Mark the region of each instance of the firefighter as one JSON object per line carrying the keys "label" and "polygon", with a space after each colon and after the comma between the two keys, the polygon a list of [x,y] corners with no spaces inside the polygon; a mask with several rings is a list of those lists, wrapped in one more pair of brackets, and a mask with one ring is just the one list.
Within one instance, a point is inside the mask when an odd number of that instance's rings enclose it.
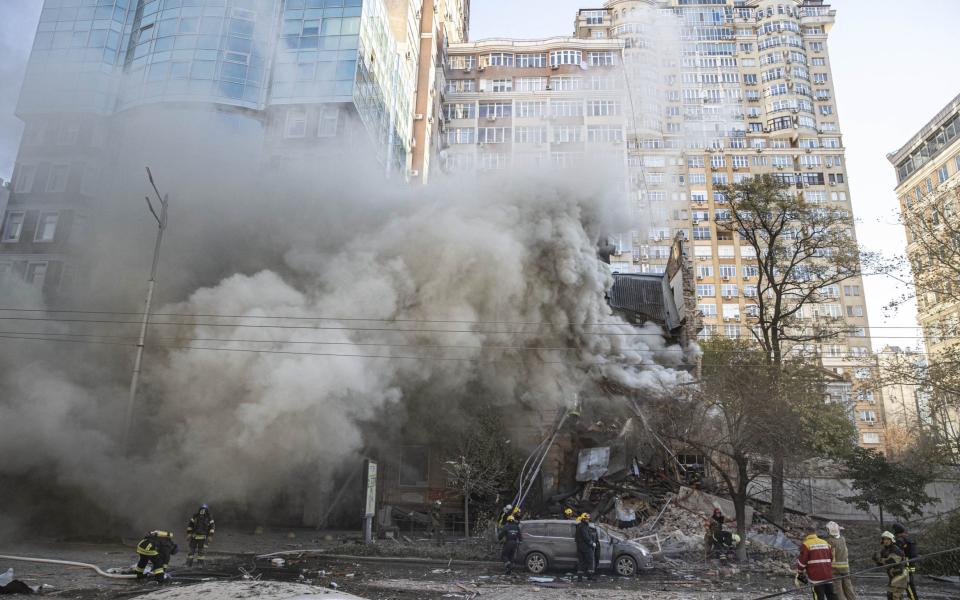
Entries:
{"label": "firefighter", "polygon": [[807,526],[805,530],[805,536],[801,545],[797,563],[797,573],[795,581],[797,587],[808,583],[813,585],[814,600],[836,600],[831,580],[833,576],[832,565],[832,551],[830,545],[818,536],[815,527]]}
{"label": "firefighter", "polygon": [[594,573],[594,564],[595,548],[594,535],[591,529],[589,513],[582,513],[577,519],[577,523],[575,537],[577,553],[577,572],[578,582],[583,582],[583,575],[587,575],[589,579],[593,579]]}
{"label": "firefighter", "polygon": [[169,532],[156,530],[145,535],[138,544],[136,549],[139,559],[134,571],[138,580],[144,580],[146,567],[150,565],[152,574],[157,582],[163,584],[165,577],[165,571],[172,555],[176,554],[178,548],[173,539],[173,534]]}
{"label": "firefighter", "polygon": [[575,520],[575,514],[573,509],[569,507],[568,507],[564,509],[563,513],[565,518],[571,520]]}
{"label": "firefighter", "polygon": [[498,540],[503,542],[501,558],[505,564],[506,574],[511,574],[517,551],[522,540],[522,535],[519,524],[515,516],[511,514],[506,518],[506,522],[498,533]]}
{"label": "firefighter", "polygon": [[431,526],[431,533],[437,545],[443,545],[444,541],[442,506],[442,501],[437,499],[431,508],[430,514]]}
{"label": "firefighter", "polygon": [[829,535],[827,541],[832,549],[833,557],[832,567],[834,580],[833,584],[835,596],[840,600],[857,600],[850,572],[849,561],[849,553],[846,541],[840,531],[844,528],[835,522],[831,521],[826,524]]}
{"label": "firefighter", "polygon": [[914,575],[916,571],[916,565],[915,561],[918,555],[915,543],[909,535],[903,525],[896,523],[893,527],[893,532],[896,538],[896,542],[902,551],[907,562],[905,569],[908,579],[908,583],[907,594],[908,600],[917,600]]}
{"label": "firefighter", "polygon": [[215,523],[211,513],[207,504],[202,504],[198,510],[191,518],[188,523],[187,530],[187,538],[189,542],[189,552],[186,564],[191,567],[195,559],[198,563],[200,567],[204,566],[205,557],[204,552],[207,545],[211,542],[215,529]]}
{"label": "firefighter", "polygon": [[888,583],[887,600],[902,600],[905,592],[909,591],[909,579],[906,569],[908,564],[903,550],[897,543],[896,537],[892,532],[884,531],[881,536],[882,549],[873,555],[873,559],[876,565],[887,565]]}

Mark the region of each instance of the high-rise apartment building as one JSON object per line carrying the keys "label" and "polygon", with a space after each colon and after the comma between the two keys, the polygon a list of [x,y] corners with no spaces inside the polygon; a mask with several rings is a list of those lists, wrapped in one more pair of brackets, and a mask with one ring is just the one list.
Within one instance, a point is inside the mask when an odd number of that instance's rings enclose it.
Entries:
{"label": "high-rise apartment building", "polygon": [[[215,122],[241,134],[226,144],[240,144],[266,168],[301,165],[309,169],[318,154],[339,152],[344,147],[366,147],[388,173],[406,179],[429,166],[422,153],[432,132],[421,128],[416,110],[422,98],[429,103],[437,97],[435,68],[448,41],[462,41],[467,31],[470,0],[45,0],[17,111],[26,126],[14,170],[12,192],[0,239],[0,268],[48,294],[64,289],[76,270],[70,267],[83,239],[81,224],[90,216],[102,191],[113,186],[118,175],[110,170],[123,150],[150,144],[149,131],[131,125],[160,107],[173,120],[194,116],[198,123]],[[209,130],[192,131],[184,125],[182,147],[203,141]]]}
{"label": "high-rise apartment building", "polygon": [[614,40],[589,40],[559,37],[541,40],[492,39],[449,46],[444,79],[442,117],[444,125],[439,146],[439,157],[444,171],[495,171],[512,167],[536,170],[550,167],[569,168],[585,163],[588,151],[592,159],[605,156],[608,162],[622,163],[624,141],[624,110],[618,66],[622,63],[622,42]]}
{"label": "high-rise apartment building", "polygon": [[[956,253],[952,251],[943,252],[941,246],[951,244],[958,227],[955,211],[960,210],[960,95],[949,103],[902,147],[888,156],[896,171],[898,197],[907,240],[907,253],[916,285],[918,316],[929,360],[934,364],[947,352],[956,351],[960,333],[960,305],[956,291]],[[960,439],[960,415],[952,402],[944,402],[940,394],[932,394],[930,398],[932,423],[951,439]]]}
{"label": "high-rise apartment building", "polygon": [[[702,335],[748,336],[758,288],[756,258],[749,248],[717,224],[727,218],[730,209],[716,187],[762,173],[774,174],[807,202],[853,217],[827,42],[836,12],[822,0],[609,0],[600,7],[579,10],[574,21],[574,37],[531,41],[494,39],[450,46],[444,90],[444,127],[440,156],[445,170],[494,170],[508,167],[563,168],[579,164],[587,156],[623,165],[625,197],[632,219],[613,240],[612,269],[622,272],[658,272],[664,269],[675,235],[691,241],[697,280],[698,305],[706,323]],[[853,394],[848,403],[866,447],[883,448],[882,411],[867,388],[877,362],[871,350],[863,282],[858,277],[822,291],[826,300],[806,308],[807,320],[826,318],[842,321],[848,334],[816,347],[824,366],[852,381]]]}

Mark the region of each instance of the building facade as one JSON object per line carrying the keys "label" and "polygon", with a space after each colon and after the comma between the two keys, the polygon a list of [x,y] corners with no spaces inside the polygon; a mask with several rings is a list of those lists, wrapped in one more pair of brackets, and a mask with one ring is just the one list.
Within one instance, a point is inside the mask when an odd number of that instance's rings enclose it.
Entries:
{"label": "building facade", "polygon": [[587,156],[607,156],[609,161],[622,162],[625,126],[619,67],[622,61],[622,43],[615,40],[588,40],[566,37],[539,40],[490,39],[471,43],[450,45],[445,67],[442,112],[443,127],[438,154],[442,169],[447,173],[504,170],[509,167],[534,171],[549,168],[567,168],[583,164]]}
{"label": "building facade", "polygon": [[[435,98],[433,66],[446,45],[447,36],[423,45],[423,24],[459,39],[466,35],[470,0],[270,0],[117,0],[90,2],[45,1],[16,112],[26,125],[13,175],[12,194],[3,218],[0,267],[49,296],[65,289],[83,227],[103,191],[115,185],[118,153],[142,145],[144,129],[131,126],[156,108],[217,122],[242,133],[243,150],[258,157],[266,170],[278,165],[308,164],[319,153],[336,153],[345,147],[366,147],[389,175],[407,180],[413,170],[417,98]],[[421,91],[418,75],[423,66],[429,71]],[[182,145],[210,141],[183,139]]]}
{"label": "building facade", "polygon": [[[929,361],[934,364],[947,353],[956,351],[960,325],[960,305],[956,291],[957,253],[943,248],[960,228],[960,224],[954,215],[956,209],[960,209],[960,96],[957,96],[896,152],[887,155],[896,171],[897,179],[896,192],[900,201],[901,219],[905,226],[908,256],[917,291],[918,322],[922,330]],[[932,394],[928,398],[931,423],[943,435],[952,440],[960,439],[960,417],[953,401]]]}

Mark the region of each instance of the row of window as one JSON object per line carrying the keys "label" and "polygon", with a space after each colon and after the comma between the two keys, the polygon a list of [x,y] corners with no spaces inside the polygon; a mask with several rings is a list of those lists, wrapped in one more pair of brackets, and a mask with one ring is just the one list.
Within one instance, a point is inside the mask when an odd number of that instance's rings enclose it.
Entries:
{"label": "row of window", "polygon": [[[6,213],[0,238],[1,243],[16,243],[21,241],[27,215],[27,211],[13,210]],[[59,215],[59,211],[40,211],[32,240],[39,243],[47,243],[55,241]]]}
{"label": "row of window", "polygon": [[481,152],[475,156],[471,153],[451,153],[444,157],[444,168],[449,172],[469,172],[476,169],[485,170],[497,170],[506,169],[511,163],[533,168],[546,168],[567,169],[581,165],[585,159],[585,154],[581,152],[569,151],[555,151],[547,153],[513,155],[501,152]]}
{"label": "row of window", "polygon": [[[446,143],[452,145],[475,144],[497,144],[510,142],[544,144],[550,139],[553,144],[584,142],[584,128],[579,126],[553,126],[548,133],[548,127],[519,127],[513,128],[503,127],[457,128],[450,128],[445,133]],[[621,126],[596,125],[586,126],[586,141],[592,143],[612,142],[619,143],[623,141],[623,130]]]}
{"label": "row of window", "polygon": [[619,80],[608,76],[593,76],[588,79],[575,76],[554,76],[549,78],[543,77],[533,77],[505,78],[486,80],[466,79],[448,79],[445,88],[446,93],[502,92],[521,91],[525,92],[548,91],[578,91],[582,90],[605,91],[619,89]]}
{"label": "row of window", "polygon": [[[67,191],[71,172],[82,167],[68,163],[39,164],[25,163],[19,163],[16,168],[12,191],[17,194],[36,193],[62,193]],[[97,168],[86,164],[82,169],[80,188],[80,192],[84,194],[92,194],[99,172]]]}
{"label": "row of window", "polygon": [[[452,70],[469,70],[479,66],[480,68],[495,67],[539,68],[567,65],[612,66],[617,64],[617,53],[613,51],[589,51],[585,53],[579,50],[554,50],[547,53],[530,53],[518,54],[506,52],[494,52],[477,56],[473,55],[455,55],[448,58],[448,68]],[[586,61],[583,60],[586,53]]]}
{"label": "row of window", "polygon": [[[21,280],[28,285],[42,291],[44,286],[49,268],[49,263],[45,261],[28,261],[21,275]],[[12,263],[5,261],[0,261],[0,285],[3,285],[4,281],[17,276],[18,274],[14,268]]]}
{"label": "row of window", "polygon": [[544,101],[512,102],[448,103],[443,106],[443,114],[448,119],[466,119],[483,118],[510,118],[514,116],[524,118],[565,117],[595,117],[618,116],[623,115],[623,103],[617,100],[556,100],[548,103]]}
{"label": "row of window", "polygon": [[[934,192],[935,186],[944,183],[953,175],[960,173],[960,154],[951,161],[948,161],[936,169],[936,184],[933,177],[929,177],[914,188],[912,195],[908,194],[903,199],[904,204],[909,208],[914,200],[921,201],[925,196]],[[951,174],[951,162],[953,166]]]}

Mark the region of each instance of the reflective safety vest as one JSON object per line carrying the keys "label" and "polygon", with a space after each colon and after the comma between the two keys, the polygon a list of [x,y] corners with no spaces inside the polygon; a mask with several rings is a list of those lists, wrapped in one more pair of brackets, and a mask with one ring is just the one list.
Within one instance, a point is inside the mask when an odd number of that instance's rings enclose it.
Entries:
{"label": "reflective safety vest", "polygon": [[810,534],[802,542],[796,568],[800,574],[805,572],[810,582],[814,584],[832,579],[833,575],[832,564],[832,550],[829,544],[814,534]]}

